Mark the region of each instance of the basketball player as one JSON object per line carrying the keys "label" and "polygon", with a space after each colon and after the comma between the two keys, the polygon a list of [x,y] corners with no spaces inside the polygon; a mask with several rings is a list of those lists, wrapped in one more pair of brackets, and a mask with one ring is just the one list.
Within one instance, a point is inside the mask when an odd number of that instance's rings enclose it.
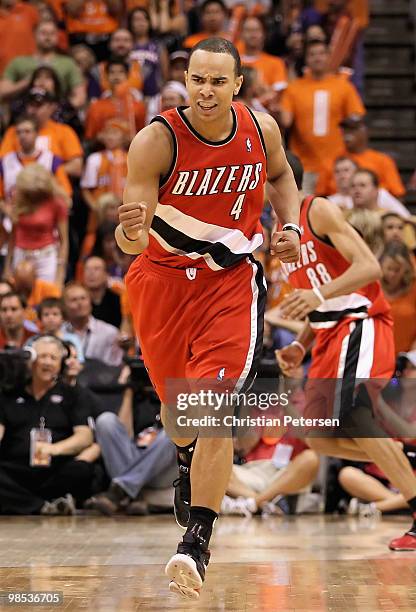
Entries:
{"label": "basketball player", "polygon": [[[299,206],[296,185],[282,148],[279,130],[274,120],[266,114],[250,112],[243,104],[231,103],[242,83],[240,58],[234,46],[224,39],[208,39],[193,47],[186,77],[190,106],[166,111],[136,136],[129,151],[127,186],[119,213],[120,223],[116,231],[117,242],[124,253],[141,254],[130,267],[126,281],[135,327],[149,374],[162,402],[162,418],[166,424],[167,379],[220,380],[226,378],[238,381],[234,390],[243,391],[253,382],[262,341],[263,318],[266,290],[261,268],[250,255],[263,241],[259,219],[262,212],[266,174],[272,186],[272,204],[283,226],[272,238],[272,251],[284,262],[298,261],[300,232],[298,225]],[[233,448],[231,436],[224,439],[208,437],[176,439],[180,472],[174,505],[177,522],[187,530],[177,551],[166,567],[171,591],[197,600],[209,559],[208,545],[232,467]]]}
{"label": "basketball player", "polygon": [[[283,264],[291,285],[298,288],[282,302],[282,315],[293,319],[303,319],[308,315],[308,321],[294,342],[275,353],[283,373],[288,374],[301,363],[308,348],[315,340],[306,391],[308,417],[313,411],[315,401],[321,409],[321,416],[337,416],[332,414],[323,415],[322,407],[328,387],[315,379],[343,379],[339,410],[341,418],[358,415],[362,422],[366,420],[369,433],[383,435],[382,429],[377,429],[361,389],[353,398],[355,379],[370,379],[370,389],[379,378],[380,390],[394,374],[395,355],[390,309],[378,281],[380,270],[377,260],[359,235],[345,220],[339,209],[324,198],[310,196],[304,197],[300,191],[301,206],[300,223],[302,231],[300,263]],[[409,461],[397,443],[388,437],[356,438],[311,438],[307,442],[313,449],[324,454],[349,459],[376,463],[406,499],[413,515],[413,524],[408,532],[390,543],[391,550],[416,550],[416,480]],[[288,155],[299,190],[302,183],[303,168],[295,156]],[[325,408],[333,409],[332,403]],[[376,399],[370,391],[374,404]]]}

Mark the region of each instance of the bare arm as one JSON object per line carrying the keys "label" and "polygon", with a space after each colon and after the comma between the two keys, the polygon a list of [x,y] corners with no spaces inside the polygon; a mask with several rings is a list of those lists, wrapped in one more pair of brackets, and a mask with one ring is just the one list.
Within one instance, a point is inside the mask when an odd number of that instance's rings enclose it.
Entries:
{"label": "bare arm", "polygon": [[87,95],[85,83],[81,83],[73,88],[70,93],[69,97],[69,101],[74,109],[79,109],[83,108],[86,103],[87,99]]}
{"label": "bare arm", "polygon": [[60,455],[77,455],[93,443],[93,436],[90,427],[83,425],[73,427],[74,434],[69,437],[61,441],[55,443],[51,445],[53,448],[52,454],[55,456]]}
{"label": "bare arm", "polygon": [[119,410],[118,416],[121,422],[126,428],[130,437],[132,438],[134,434],[133,421],[133,390],[130,388],[128,388],[124,391],[122,403]]}
{"label": "bare arm", "polygon": [[58,259],[57,272],[55,280],[55,283],[62,289],[65,279],[67,263],[69,251],[68,224],[67,218],[66,220],[59,221],[58,226],[58,232],[60,241],[58,251]]}
{"label": "bare arm", "polygon": [[128,171],[125,190],[123,196],[123,203],[119,208],[119,217],[120,223],[116,229],[115,235],[118,246],[124,252],[128,254],[138,254],[144,251],[148,244],[150,228],[158,201],[159,183],[161,176],[167,174],[172,160],[173,148],[170,135],[165,127],[159,123],[153,123],[142,130],[138,133],[131,144],[128,156]]}
{"label": "bare arm", "polygon": [[69,176],[73,176],[78,178],[81,176],[82,172],[82,157],[76,157],[64,163],[63,166],[66,172]]}
{"label": "bare arm", "polygon": [[28,87],[30,82],[30,78],[24,78],[16,82],[10,80],[6,78],[0,79],[0,99],[3,101],[7,101],[17,96],[25,91]]}
{"label": "bare arm", "polygon": [[0,443],[3,438],[5,430],[5,426],[2,424],[0,424]]}

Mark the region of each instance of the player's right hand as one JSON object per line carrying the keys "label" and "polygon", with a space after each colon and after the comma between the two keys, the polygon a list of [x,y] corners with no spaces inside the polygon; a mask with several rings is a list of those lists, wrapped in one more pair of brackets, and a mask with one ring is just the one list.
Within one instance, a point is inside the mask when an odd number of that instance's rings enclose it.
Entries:
{"label": "player's right hand", "polygon": [[297,369],[301,364],[303,360],[304,354],[301,348],[296,344],[291,344],[281,349],[275,351],[276,359],[280,368],[285,376],[294,376]]}
{"label": "player's right hand", "polygon": [[137,240],[141,234],[145,224],[147,207],[147,203],[142,201],[143,202],[133,202],[120,205],[119,210],[119,221],[126,236],[131,240]]}

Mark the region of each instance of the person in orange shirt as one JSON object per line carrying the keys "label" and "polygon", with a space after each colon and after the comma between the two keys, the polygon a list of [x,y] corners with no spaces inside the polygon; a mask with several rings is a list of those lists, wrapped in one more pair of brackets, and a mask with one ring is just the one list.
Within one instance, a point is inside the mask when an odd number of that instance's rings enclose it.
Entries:
{"label": "person in orange shirt", "polygon": [[[130,61],[129,57],[133,49],[134,41],[132,33],[127,29],[123,28],[119,28],[112,33],[109,44],[109,50],[111,55],[126,62],[129,66],[128,84],[130,88],[133,88],[141,91],[143,88],[143,81],[139,62],[134,60]],[[100,80],[100,84],[102,91],[110,89],[110,85],[107,76],[107,60],[98,65]]]}
{"label": "person in orange shirt", "polygon": [[33,6],[29,4],[15,0],[0,0],[0,76],[7,64],[15,57],[19,55],[29,55],[35,51],[35,44],[34,29],[39,20],[39,15],[37,9]]}
{"label": "person in orange shirt", "polygon": [[33,261],[25,260],[19,263],[16,267],[11,281],[16,292],[23,296],[27,305],[26,310],[26,319],[37,322],[38,318],[36,308],[45,298],[52,297],[61,297],[61,290],[56,284],[37,278],[35,268]]}
{"label": "person in orange shirt", "polygon": [[118,26],[118,19],[120,18],[123,5],[122,0],[66,0],[65,4],[66,26],[71,46],[75,44],[85,43],[93,49],[98,61],[105,60],[108,53],[107,47],[110,35]]}
{"label": "person in orange shirt", "polygon": [[263,93],[260,97],[260,102],[267,107],[271,104],[275,103],[283,89],[287,87],[288,78],[285,64],[283,60],[268,53],[264,52],[264,47],[266,31],[264,23],[259,17],[253,16],[249,16],[244,20],[241,33],[241,42],[236,45],[241,57],[243,66],[253,67],[257,70],[259,77],[259,83],[263,90]]}
{"label": "person in orange shirt", "polygon": [[358,166],[372,170],[377,174],[381,186],[398,198],[403,197],[406,191],[395,162],[389,155],[368,147],[368,130],[366,125],[364,116],[357,116],[353,115],[343,120],[340,124],[348,157],[354,161]]}
{"label": "person in orange shirt", "polygon": [[202,4],[200,8],[201,31],[186,38],[183,43],[183,47],[190,49],[202,40],[213,37],[230,38],[230,36],[226,30],[226,23],[228,15],[228,11],[226,6],[222,0],[205,0]]}
{"label": "person in orange shirt", "polygon": [[353,114],[362,115],[366,111],[354,86],[342,76],[330,73],[328,69],[328,46],[322,41],[310,41],[307,46],[305,58],[308,74],[291,82],[283,93],[281,101],[280,124],[285,128],[291,128],[289,143],[290,149],[300,158],[305,169],[304,190],[308,193],[314,193],[319,176],[333,166],[334,160],[344,152],[344,145],[339,125],[342,120]]}
{"label": "person in orange shirt", "polygon": [[108,62],[107,67],[107,75],[110,87],[110,90],[104,93],[100,99],[92,102],[89,108],[86,119],[85,137],[89,140],[96,138],[98,134],[103,128],[109,119],[116,118],[120,120],[125,121],[128,126],[130,136],[132,139],[138,131],[144,127],[146,109],[145,104],[140,100],[136,90],[129,88],[128,81],[129,67],[123,60],[113,59]]}
{"label": "person in orange shirt", "polygon": [[[45,90],[33,87],[29,92],[26,103],[26,113],[37,120],[39,131],[36,141],[36,148],[39,152],[48,150],[63,160],[63,167],[69,176],[79,177],[82,171],[83,153],[82,147],[78,137],[71,127],[52,120],[51,118],[56,108],[56,102],[54,96]],[[0,157],[4,157],[8,152],[18,152],[20,148],[15,126],[9,126],[0,145]]]}

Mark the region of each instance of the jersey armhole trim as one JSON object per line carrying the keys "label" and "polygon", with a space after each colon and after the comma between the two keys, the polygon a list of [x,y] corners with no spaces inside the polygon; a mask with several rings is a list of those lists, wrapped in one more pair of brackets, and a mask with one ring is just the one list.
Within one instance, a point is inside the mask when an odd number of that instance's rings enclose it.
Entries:
{"label": "jersey armhole trim", "polygon": [[328,246],[335,249],[335,247],[332,242],[328,236],[320,236],[313,230],[310,218],[310,213],[311,207],[317,196],[313,196],[311,200],[306,214],[307,220],[308,225],[311,232],[315,237],[318,240]]}
{"label": "jersey armhole trim", "polygon": [[159,187],[160,189],[165,186],[172,176],[176,166],[178,155],[178,146],[176,137],[175,133],[173,129],[169,123],[163,116],[157,115],[152,119],[150,123],[159,122],[163,124],[169,131],[171,135],[173,147],[173,152],[172,161],[169,168],[167,173],[163,177],[161,176],[159,183]]}
{"label": "jersey armhole trim", "polygon": [[258,121],[253,112],[248,106],[245,106],[245,107],[249,113],[256,128],[260,139],[264,154],[267,160],[267,151],[263,134],[260,126]]}

